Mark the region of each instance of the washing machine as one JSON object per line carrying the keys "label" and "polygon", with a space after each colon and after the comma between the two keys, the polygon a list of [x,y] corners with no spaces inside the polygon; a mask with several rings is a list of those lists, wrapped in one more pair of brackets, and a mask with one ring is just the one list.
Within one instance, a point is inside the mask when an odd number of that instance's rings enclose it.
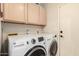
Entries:
{"label": "washing machine", "polygon": [[47,55],[46,46],[46,41],[43,36],[35,35],[31,34],[29,35],[20,35],[8,36],[9,46],[9,56],[46,56]]}
{"label": "washing machine", "polygon": [[47,56],[59,56],[59,52],[58,45],[58,40],[56,35],[50,34],[45,34],[44,37],[46,40],[46,46]]}

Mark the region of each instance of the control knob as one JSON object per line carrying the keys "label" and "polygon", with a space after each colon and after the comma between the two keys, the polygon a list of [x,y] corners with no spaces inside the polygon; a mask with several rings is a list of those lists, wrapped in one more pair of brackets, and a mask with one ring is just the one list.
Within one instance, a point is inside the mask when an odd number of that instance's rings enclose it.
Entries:
{"label": "control knob", "polygon": [[33,38],[31,41],[32,44],[35,44],[36,42],[35,38],[34,40]]}

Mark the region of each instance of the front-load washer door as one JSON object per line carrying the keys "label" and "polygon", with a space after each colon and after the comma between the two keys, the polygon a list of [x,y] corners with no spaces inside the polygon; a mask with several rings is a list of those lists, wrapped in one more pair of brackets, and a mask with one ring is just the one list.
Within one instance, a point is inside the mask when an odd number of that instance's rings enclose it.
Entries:
{"label": "front-load washer door", "polygon": [[47,54],[46,49],[42,46],[36,46],[32,48],[27,52],[26,53],[24,56],[46,56]]}
{"label": "front-load washer door", "polygon": [[50,46],[49,53],[50,51],[50,56],[55,56],[57,53],[58,45],[56,40],[54,40]]}

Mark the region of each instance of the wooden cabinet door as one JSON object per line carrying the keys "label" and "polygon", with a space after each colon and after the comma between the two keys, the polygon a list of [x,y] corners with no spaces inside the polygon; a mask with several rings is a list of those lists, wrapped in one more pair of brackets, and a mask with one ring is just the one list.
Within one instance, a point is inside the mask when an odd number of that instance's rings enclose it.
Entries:
{"label": "wooden cabinet door", "polygon": [[39,25],[39,5],[33,4],[28,4],[28,24],[34,24]]}
{"label": "wooden cabinet door", "polygon": [[40,25],[46,25],[46,12],[44,7],[40,6],[40,20],[39,21]]}
{"label": "wooden cabinet door", "polygon": [[3,5],[4,4],[0,3],[0,21],[3,21]]}
{"label": "wooden cabinet door", "polygon": [[27,17],[28,19],[28,4],[24,4],[25,10],[24,14],[25,16],[24,15],[26,23],[29,23],[26,21],[28,21]]}
{"label": "wooden cabinet door", "polygon": [[9,3],[7,4],[8,3],[4,4],[4,18],[6,22],[7,20],[13,22],[25,22],[24,17],[24,4],[18,3]]}
{"label": "wooden cabinet door", "polygon": [[1,16],[1,3],[0,5],[0,18]]}
{"label": "wooden cabinet door", "polygon": [[0,2],[0,18],[3,17],[2,12],[2,4]]}

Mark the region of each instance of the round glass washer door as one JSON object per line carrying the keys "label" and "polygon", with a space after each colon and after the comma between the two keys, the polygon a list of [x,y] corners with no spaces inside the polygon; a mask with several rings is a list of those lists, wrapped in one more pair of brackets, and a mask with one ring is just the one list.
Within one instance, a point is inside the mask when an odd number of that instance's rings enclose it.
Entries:
{"label": "round glass washer door", "polygon": [[50,54],[50,56],[55,56],[57,54],[58,44],[56,40],[54,40],[51,45],[49,50]]}
{"label": "round glass washer door", "polygon": [[23,56],[46,56],[46,52],[47,53],[45,48],[42,46],[36,46],[32,48]]}

